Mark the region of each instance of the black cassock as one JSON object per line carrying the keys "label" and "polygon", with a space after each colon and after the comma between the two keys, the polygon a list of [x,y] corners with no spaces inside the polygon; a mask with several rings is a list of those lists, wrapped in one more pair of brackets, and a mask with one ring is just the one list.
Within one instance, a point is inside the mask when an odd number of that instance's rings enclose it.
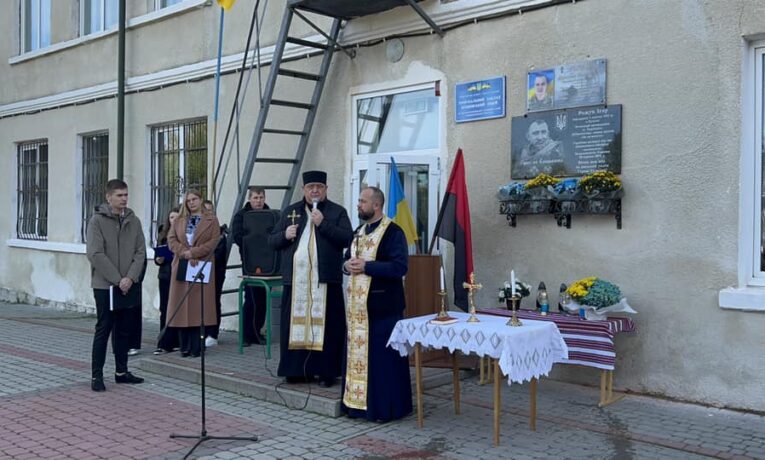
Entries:
{"label": "black cassock", "polygon": [[[331,380],[341,375],[346,328],[344,301],[342,289],[342,263],[343,249],[349,246],[353,235],[353,230],[347,213],[343,207],[328,200],[318,203],[318,209],[324,214],[324,221],[315,229],[319,271],[319,283],[327,283],[327,296],[323,351],[288,350],[291,310],[293,257],[303,231],[309,222],[306,207],[310,209],[311,205],[303,200],[291,205],[282,212],[280,221],[269,236],[269,245],[273,248],[281,251],[281,272],[284,283],[284,292],[281,303],[280,346],[280,360],[277,375],[284,377],[318,377],[323,380]],[[296,217],[295,223],[299,225],[297,237],[291,242],[284,237],[285,230],[291,223],[289,217],[294,209]]]}
{"label": "black cassock", "polygon": [[[367,302],[369,329],[368,364],[367,411],[354,409],[341,405],[341,410],[354,418],[365,418],[371,421],[385,422],[401,418],[412,412],[411,384],[408,359],[386,345],[397,322],[403,318],[405,302],[402,278],[408,270],[408,248],[404,233],[399,226],[391,221],[378,247],[375,261],[366,262],[364,273],[372,277]],[[379,225],[379,221],[367,227],[367,233],[370,233]],[[346,250],[346,259],[350,258],[350,253]],[[343,378],[343,392],[345,383]]]}

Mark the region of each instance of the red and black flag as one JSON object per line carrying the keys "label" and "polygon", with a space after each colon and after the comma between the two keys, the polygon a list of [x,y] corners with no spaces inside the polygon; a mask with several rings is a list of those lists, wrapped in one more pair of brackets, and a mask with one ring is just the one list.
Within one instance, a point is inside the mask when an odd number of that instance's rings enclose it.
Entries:
{"label": "red and black flag", "polygon": [[465,170],[462,150],[459,149],[456,156],[447,186],[446,193],[439,214],[434,234],[449,241],[454,244],[454,287],[455,305],[464,310],[468,309],[467,291],[463,288],[462,283],[469,280],[469,276],[473,271],[472,243],[469,205],[465,177]]}

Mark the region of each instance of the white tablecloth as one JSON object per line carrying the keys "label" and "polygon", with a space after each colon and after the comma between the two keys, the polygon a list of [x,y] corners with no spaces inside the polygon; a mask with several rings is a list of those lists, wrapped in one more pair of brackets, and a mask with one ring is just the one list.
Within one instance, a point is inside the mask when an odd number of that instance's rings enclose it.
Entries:
{"label": "white tablecloth", "polygon": [[500,369],[508,376],[508,383],[525,381],[547,375],[556,361],[568,358],[568,349],[556,325],[551,322],[524,320],[522,327],[511,327],[507,325],[507,318],[479,314],[480,323],[467,323],[468,314],[460,312],[449,312],[450,315],[459,319],[457,323],[449,325],[428,324],[436,315],[428,315],[402,320],[397,323],[387,345],[396,350],[403,356],[410,355],[418,342],[423,348],[447,348],[453,353],[456,349],[464,354],[475,353],[479,356],[487,356],[499,360]]}

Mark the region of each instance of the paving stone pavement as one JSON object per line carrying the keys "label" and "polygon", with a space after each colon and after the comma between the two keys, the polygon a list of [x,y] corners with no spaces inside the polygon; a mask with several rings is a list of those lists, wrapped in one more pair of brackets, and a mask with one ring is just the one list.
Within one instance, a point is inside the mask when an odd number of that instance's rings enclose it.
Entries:
{"label": "paving stone pavement", "polygon": [[[581,458],[626,459],[765,458],[765,420],[763,416],[632,395],[609,407],[597,408],[598,389],[544,379],[539,382],[537,431],[528,429],[529,385],[502,386],[501,446],[492,446],[492,385],[479,385],[475,376],[462,380],[461,416],[454,415],[451,384],[427,390],[424,398],[425,428],[418,429],[414,415],[392,423],[376,424],[344,418],[330,418],[214,389],[206,390],[206,428],[211,436],[259,436],[258,442],[206,440],[193,454],[196,459],[390,459]],[[0,303],[0,370],[3,376],[0,394],[0,458],[98,458],[181,459],[195,441],[169,438],[169,433],[200,434],[200,385],[142,372],[147,382],[141,385],[116,385],[107,378],[107,392],[94,394],[89,387],[90,350],[95,317],[30,306]],[[158,325],[144,324],[144,352],[131,360],[149,357]],[[109,376],[114,362],[108,357],[104,375]],[[235,342],[234,334],[223,334],[222,342]]]}

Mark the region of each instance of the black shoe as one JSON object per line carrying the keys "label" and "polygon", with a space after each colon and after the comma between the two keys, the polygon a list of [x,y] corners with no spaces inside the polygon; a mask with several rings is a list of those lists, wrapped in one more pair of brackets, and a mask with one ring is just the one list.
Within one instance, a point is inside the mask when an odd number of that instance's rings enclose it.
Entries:
{"label": "black shoe", "polygon": [[320,379],[319,386],[320,386],[324,388],[331,388],[335,383],[335,379],[322,379],[321,381]]}
{"label": "black shoe", "polygon": [[102,378],[92,378],[91,383],[91,389],[96,392],[102,392],[106,390],[106,388],[104,382]]}
{"label": "black shoe", "polygon": [[200,353],[192,353],[191,352],[190,357],[195,358],[196,358],[200,357]]}
{"label": "black shoe", "polygon": [[245,341],[247,340],[243,341],[242,346],[242,347],[246,348],[247,347],[251,347],[252,343],[249,341]]}
{"label": "black shoe", "polygon": [[116,383],[139,384],[144,382],[144,378],[137,377],[130,373],[131,372],[127,372],[121,375],[115,374],[115,381]]}
{"label": "black shoe", "polygon": [[256,333],[254,337],[253,343],[254,343],[261,345],[266,345],[266,338],[262,335],[260,333]]}
{"label": "black shoe", "polygon": [[190,353],[186,351],[182,351],[181,353],[181,357],[189,357],[190,355]]}

